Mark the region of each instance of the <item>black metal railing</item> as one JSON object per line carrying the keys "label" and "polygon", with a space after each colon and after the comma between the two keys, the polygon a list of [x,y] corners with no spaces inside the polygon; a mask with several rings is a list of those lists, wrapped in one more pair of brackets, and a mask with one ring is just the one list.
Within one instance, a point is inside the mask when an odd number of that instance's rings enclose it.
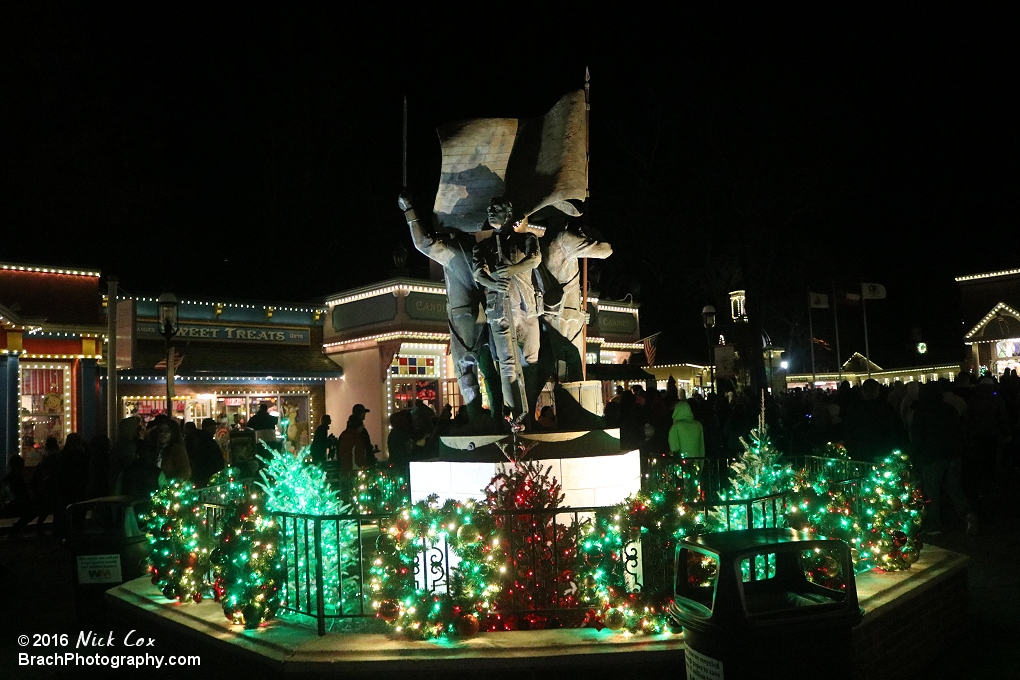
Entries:
{"label": "black metal railing", "polygon": [[375,542],[388,516],[348,515],[319,516],[291,513],[273,512],[281,528],[281,550],[287,580],[282,591],[280,609],[312,617],[317,620],[319,635],[325,635],[327,621],[340,619],[374,616],[367,607],[366,582],[375,553]]}

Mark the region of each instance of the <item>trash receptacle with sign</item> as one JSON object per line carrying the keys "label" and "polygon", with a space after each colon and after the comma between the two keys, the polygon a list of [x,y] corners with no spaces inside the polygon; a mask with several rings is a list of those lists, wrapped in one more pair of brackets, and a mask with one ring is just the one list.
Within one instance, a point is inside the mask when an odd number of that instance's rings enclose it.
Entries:
{"label": "trash receptacle with sign", "polygon": [[686,539],[677,547],[674,598],[669,612],[675,623],[683,627],[686,647],[685,657],[688,680],[737,680],[741,678],[784,677],[823,677],[829,680],[852,677],[853,666],[852,629],[864,616],[858,601],[850,548],[844,541],[822,538],[790,529],[769,529],[720,532]]}
{"label": "trash receptacle with sign", "polygon": [[148,503],[125,496],[109,496],[73,504],[68,507],[70,518],[70,532],[65,542],[71,553],[71,567],[76,608],[80,617],[102,612],[104,593],[110,588],[145,575],[149,541],[138,523],[138,514]]}

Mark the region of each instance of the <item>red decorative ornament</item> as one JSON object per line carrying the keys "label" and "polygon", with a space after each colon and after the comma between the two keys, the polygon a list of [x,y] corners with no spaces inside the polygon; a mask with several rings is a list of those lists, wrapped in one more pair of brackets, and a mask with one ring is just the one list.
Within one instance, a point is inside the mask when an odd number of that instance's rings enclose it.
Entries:
{"label": "red decorative ornament", "polygon": [[459,617],[456,621],[456,631],[458,636],[466,638],[472,637],[479,632],[479,622],[476,616],[468,614]]}
{"label": "red decorative ornament", "polygon": [[396,602],[390,600],[386,600],[380,603],[378,614],[384,621],[391,622],[395,621],[399,614],[399,608]]}
{"label": "red decorative ornament", "polygon": [[193,593],[192,598],[195,603],[200,603],[203,599],[203,594],[200,592],[197,592]]}

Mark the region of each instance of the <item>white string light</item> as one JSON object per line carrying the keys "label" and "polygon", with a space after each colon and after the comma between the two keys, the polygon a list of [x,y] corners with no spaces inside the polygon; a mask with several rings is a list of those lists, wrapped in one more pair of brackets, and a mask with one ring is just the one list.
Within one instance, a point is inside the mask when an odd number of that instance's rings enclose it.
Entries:
{"label": "white string light", "polygon": [[17,264],[11,263],[0,263],[0,269],[12,271],[20,271],[42,273],[83,276],[97,278],[101,276],[100,272],[85,270],[71,270],[56,268],[51,268]]}
{"label": "white string light", "polygon": [[954,278],[956,282],[962,282],[987,278],[1020,274],[1020,269],[1012,269],[995,272],[984,273],[962,276]]}
{"label": "white string light", "polygon": [[981,321],[965,335],[965,339],[969,339],[979,331],[990,321],[997,316],[1000,311],[1005,311],[1018,320],[1020,320],[1020,312],[1018,312],[1004,302],[1000,302],[987,313]]}
{"label": "white string light", "polygon": [[391,293],[401,293],[406,296],[409,292],[420,292],[446,296],[446,286],[399,283],[376,288],[370,288],[366,290],[358,290],[343,294],[335,298],[327,298],[326,305],[330,308],[356,301]]}

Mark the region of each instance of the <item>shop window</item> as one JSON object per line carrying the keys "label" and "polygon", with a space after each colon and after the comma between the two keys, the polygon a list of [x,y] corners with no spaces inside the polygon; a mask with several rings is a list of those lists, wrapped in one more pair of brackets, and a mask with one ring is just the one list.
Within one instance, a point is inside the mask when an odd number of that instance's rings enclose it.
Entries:
{"label": "shop window", "polygon": [[398,377],[410,377],[414,376],[440,378],[439,365],[443,358],[435,356],[422,356],[396,355],[391,363],[390,372],[391,376]]}
{"label": "shop window", "polygon": [[22,451],[28,465],[37,464],[47,437],[54,436],[62,447],[69,426],[70,386],[70,367],[62,366],[50,366],[34,368],[21,368],[21,399],[20,408],[22,443]]}
{"label": "shop window", "polygon": [[[145,424],[160,414],[166,414],[166,397],[154,397],[124,398],[124,415],[138,415]],[[182,421],[188,411],[189,397],[174,397],[173,404],[174,416]]]}

